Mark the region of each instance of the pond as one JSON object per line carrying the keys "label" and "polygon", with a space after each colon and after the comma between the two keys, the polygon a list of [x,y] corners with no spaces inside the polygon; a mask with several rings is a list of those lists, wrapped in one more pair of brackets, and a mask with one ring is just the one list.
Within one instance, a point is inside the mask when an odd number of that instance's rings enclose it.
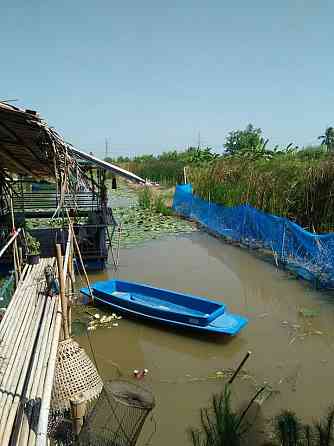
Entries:
{"label": "pond", "polygon": [[[167,288],[210,298],[225,302],[230,310],[249,317],[249,325],[235,338],[209,338],[125,317],[109,328],[100,328],[89,332],[101,374],[106,380],[116,376],[116,363],[125,377],[132,377],[134,369],[149,369],[141,383],[154,391],[156,399],[154,418],[147,421],[139,442],[143,446],[154,432],[150,445],[190,445],[186,431],[189,426],[199,427],[199,408],[207,405],[211,394],[222,389],[222,383],[217,372],[236,367],[246,352],[251,349],[252,354],[245,367],[245,372],[235,383],[238,400],[249,398],[258,384],[269,383],[274,392],[262,405],[265,417],[271,417],[282,408],[292,408],[306,423],[321,415],[334,400],[332,389],[334,358],[334,302],[332,293],[319,292],[256,257],[247,250],[229,245],[203,232],[196,232],[165,237],[132,247],[121,249],[119,270],[116,274],[111,267],[102,273],[90,275],[91,282],[114,277],[151,284],[158,287]],[[89,353],[89,346],[85,335],[78,339]],[[107,308],[95,309],[102,314]]]}

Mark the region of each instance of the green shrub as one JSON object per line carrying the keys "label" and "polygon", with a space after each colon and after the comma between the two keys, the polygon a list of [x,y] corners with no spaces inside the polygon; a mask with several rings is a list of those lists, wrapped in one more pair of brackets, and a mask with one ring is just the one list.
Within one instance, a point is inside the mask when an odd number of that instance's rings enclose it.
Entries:
{"label": "green shrub", "polygon": [[31,233],[26,232],[26,237],[27,245],[29,252],[30,255],[39,255],[40,253],[40,242],[34,237],[30,234]]}

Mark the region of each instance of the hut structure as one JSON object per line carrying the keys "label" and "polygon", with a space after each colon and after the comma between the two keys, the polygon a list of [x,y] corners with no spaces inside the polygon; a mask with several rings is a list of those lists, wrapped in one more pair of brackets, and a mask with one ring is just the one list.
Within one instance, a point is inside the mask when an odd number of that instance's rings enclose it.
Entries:
{"label": "hut structure", "polygon": [[[0,101],[0,248],[16,227],[26,228],[32,236],[40,242],[41,257],[53,256],[55,243],[64,244],[67,239],[67,217],[71,217],[85,267],[103,270],[108,256],[108,244],[111,240],[116,223],[109,205],[106,183],[107,172],[111,172],[114,176],[118,175],[136,183],[146,183],[143,179],[119,167],[101,160],[78,149],[69,144],[35,111],[27,109],[23,110]],[[13,253],[8,249],[6,254],[0,258],[0,271],[13,268]],[[41,227],[30,227],[29,222],[33,219],[41,222]],[[23,243],[23,254],[26,247]]]}
{"label": "hut structure", "polygon": [[[68,438],[62,442],[56,437],[57,444],[74,444],[81,428],[87,403],[102,395],[85,433],[88,444],[92,444],[91,438],[103,433],[108,445],[113,438],[118,440],[112,444],[135,445],[141,428],[154,403],[138,408],[139,395],[134,399],[133,388],[124,402],[119,396],[119,388],[106,388],[101,395],[103,383],[96,368],[84,351],[71,337],[71,308],[74,285],[73,259],[77,256],[89,287],[86,265],[102,269],[108,256],[107,241],[112,242],[112,229],[116,225],[108,200],[106,177],[108,171],[139,183],[146,183],[143,179],[125,170],[80,151],[69,144],[33,110],[23,110],[0,101],[0,268],[15,271],[15,290],[0,324],[0,354],[1,358],[0,397],[0,444],[4,446],[17,445],[30,445],[45,446],[50,443],[51,434],[60,428],[60,438],[68,432]],[[123,421],[107,431],[100,424],[100,407],[104,408],[107,402],[114,415],[113,419]],[[42,260],[37,265],[23,260],[32,253],[28,241],[34,239],[39,241]],[[63,416],[71,406],[72,423],[67,431],[62,428]],[[31,229],[28,224],[31,219],[48,222],[48,226]],[[121,382],[122,395],[126,392]],[[132,397],[134,404],[129,403]]]}

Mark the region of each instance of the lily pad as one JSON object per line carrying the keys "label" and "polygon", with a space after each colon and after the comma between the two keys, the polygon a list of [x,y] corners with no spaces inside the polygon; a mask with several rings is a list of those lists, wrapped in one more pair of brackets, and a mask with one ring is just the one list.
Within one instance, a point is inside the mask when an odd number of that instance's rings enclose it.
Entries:
{"label": "lily pad", "polygon": [[319,310],[313,309],[304,308],[300,308],[298,313],[305,317],[314,317],[319,316],[320,313]]}

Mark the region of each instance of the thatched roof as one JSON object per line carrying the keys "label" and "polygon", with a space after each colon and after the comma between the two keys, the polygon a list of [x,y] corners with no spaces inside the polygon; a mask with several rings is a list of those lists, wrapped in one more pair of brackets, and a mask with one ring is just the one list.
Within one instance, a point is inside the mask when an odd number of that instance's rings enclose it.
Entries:
{"label": "thatched roof", "polygon": [[[10,173],[37,176],[54,176],[55,172],[54,168],[55,146],[52,133],[45,122],[41,119],[37,113],[29,110],[24,111],[10,105],[0,102],[0,161],[2,168]],[[59,152],[66,152],[63,146]]]}
{"label": "thatched roof", "polygon": [[143,179],[129,172],[114,165],[100,160],[77,149],[65,142],[63,138],[42,119],[37,112],[30,110],[23,110],[0,101],[0,172],[14,174],[26,175],[39,178],[44,177],[52,177],[60,180],[68,175],[71,171],[77,175],[80,170],[78,163],[78,159],[84,159],[107,170],[111,171],[116,175],[120,175],[132,181],[145,183]]}

